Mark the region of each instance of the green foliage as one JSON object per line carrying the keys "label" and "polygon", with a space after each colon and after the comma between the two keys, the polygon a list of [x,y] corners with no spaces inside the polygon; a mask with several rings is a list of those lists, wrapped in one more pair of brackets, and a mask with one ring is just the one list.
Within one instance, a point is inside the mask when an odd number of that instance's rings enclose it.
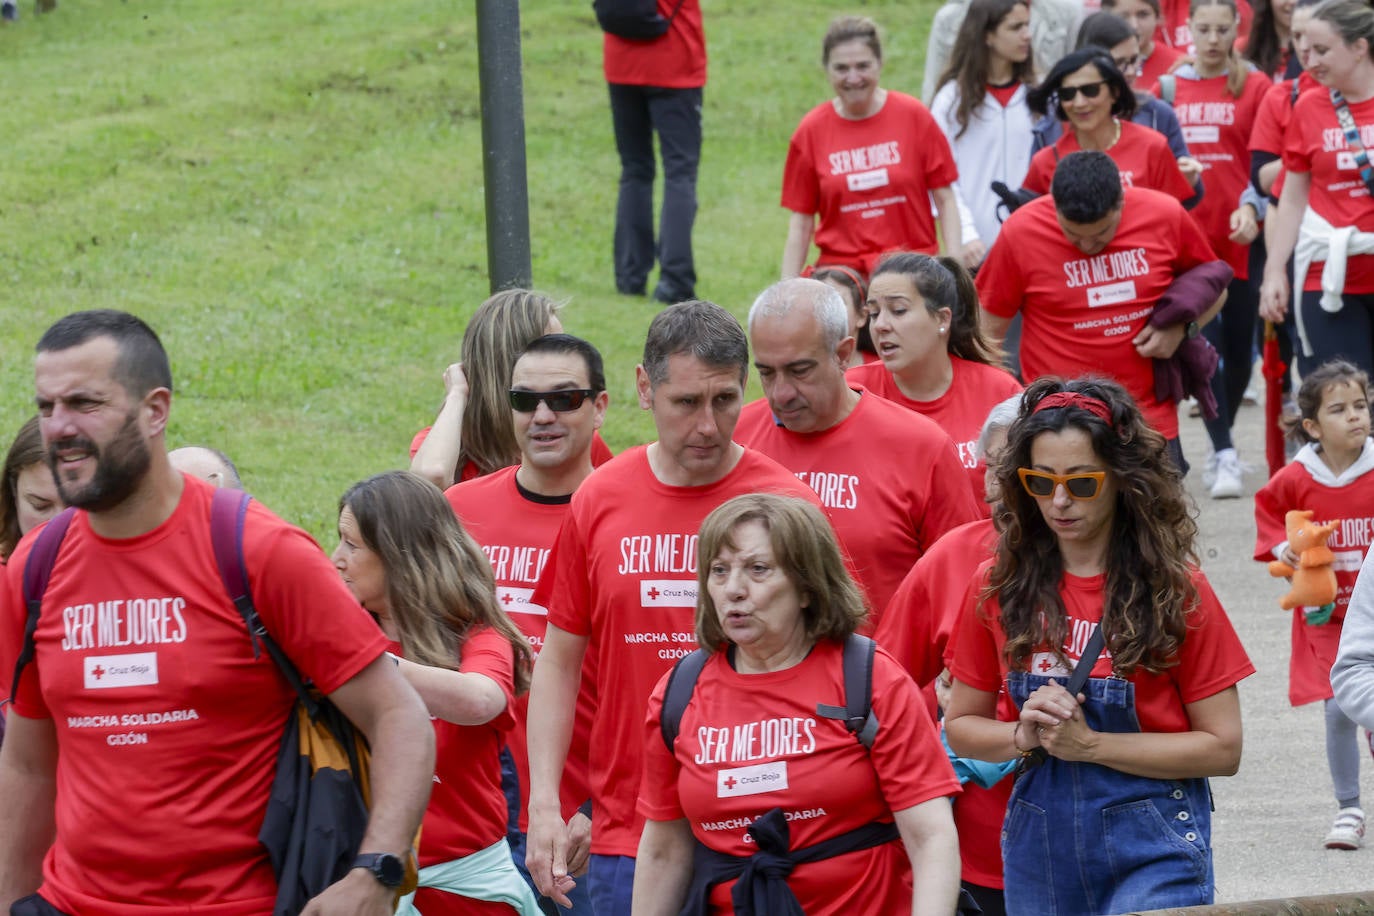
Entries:
{"label": "green foliage", "polygon": [[[0,181],[0,280],[5,284],[0,341],[0,440],[31,412],[32,346],[45,327],[68,310],[108,306],[138,313],[157,329],[171,353],[178,390],[168,444],[214,444],[237,459],[252,492],[330,543],[338,495],[352,482],[376,471],[404,466],[411,435],[431,420],[442,396],[442,370],[455,359],[465,320],[488,293],[474,5],[420,0],[302,0],[284,5],[218,0],[63,0],[55,12],[40,17],[22,0],[20,22],[0,31],[12,87],[0,116],[5,145]],[[613,407],[604,435],[616,450],[653,438],[652,422],[635,404],[633,371],[653,304],[614,294],[609,250],[618,170],[601,70],[600,37],[586,0],[524,4],[522,28],[534,286],[571,301],[562,316],[568,330],[593,340],[606,354]],[[778,204],[781,167],[790,134],[802,112],[830,95],[817,58],[825,24],[841,8],[817,1],[704,0],[710,61],[696,243],[700,294],[743,316],[754,295],[775,278],[787,221]],[[852,10],[874,16],[886,30],[885,86],[915,93],[933,3],[859,2]]]}

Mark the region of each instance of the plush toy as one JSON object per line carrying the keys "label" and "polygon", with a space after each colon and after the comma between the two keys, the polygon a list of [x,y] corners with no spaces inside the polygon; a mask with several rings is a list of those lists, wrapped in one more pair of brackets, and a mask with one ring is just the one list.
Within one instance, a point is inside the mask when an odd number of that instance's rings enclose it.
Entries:
{"label": "plush toy", "polygon": [[1287,610],[1298,607],[1312,608],[1306,614],[1307,623],[1315,625],[1327,623],[1332,615],[1337,589],[1337,582],[1333,567],[1334,555],[1327,545],[1330,535],[1339,523],[1338,519],[1321,526],[1312,522],[1312,510],[1291,510],[1285,514],[1285,524],[1290,548],[1300,558],[1296,568],[1278,560],[1269,563],[1270,576],[1291,578],[1291,590],[1279,600],[1280,608]]}

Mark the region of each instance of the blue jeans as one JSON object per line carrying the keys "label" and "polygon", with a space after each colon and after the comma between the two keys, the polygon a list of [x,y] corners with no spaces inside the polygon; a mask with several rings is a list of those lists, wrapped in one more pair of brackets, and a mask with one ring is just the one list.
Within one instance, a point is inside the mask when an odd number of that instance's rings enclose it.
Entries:
{"label": "blue jeans", "polygon": [[525,864],[527,835],[519,830],[518,822],[520,797],[518,774],[509,747],[503,747],[500,754],[502,787],[507,802],[508,818],[507,839],[512,851],[512,857],[517,870],[534,891],[542,912],[551,916],[562,914],[569,916],[593,916],[586,875],[577,879],[577,885],[568,895],[573,905],[570,909],[564,909],[548,898],[539,893]]}
{"label": "blue jeans", "polygon": [[[696,280],[692,244],[692,232],[697,205],[696,185],[702,140],[701,112],[703,93],[701,88],[674,89],[609,83],[610,102],[616,144],[621,166],[614,238],[614,267],[617,290],[626,293],[644,293],[649,273],[657,259],[660,269],[655,298],[677,301],[694,297]],[[653,189],[656,171],[654,145],[656,132],[663,163],[664,184],[657,245],[653,227]]]}
{"label": "blue jeans", "polygon": [[636,858],[628,856],[591,855],[588,876],[591,901],[596,916],[630,916]]}
{"label": "blue jeans", "polygon": [[[1094,764],[1067,762],[1050,757],[1016,777],[1002,834],[1007,916],[1062,916],[1115,913],[1212,904],[1215,891],[1210,844],[1210,793],[1205,779],[1163,780],[1135,776]],[[1090,728],[1113,733],[1138,732],[1133,683],[1119,678],[1089,679],[1083,711]],[[1008,691],[1018,707],[1049,678],[1014,671],[1008,677]]]}
{"label": "blue jeans", "polygon": [[1367,373],[1374,373],[1374,294],[1344,294],[1342,310],[1333,313],[1327,312],[1320,305],[1320,291],[1302,292],[1300,305],[1302,334],[1312,354],[1307,356],[1307,349],[1300,351],[1298,363],[1300,375],[1310,374],[1323,363],[1336,358],[1346,359]]}

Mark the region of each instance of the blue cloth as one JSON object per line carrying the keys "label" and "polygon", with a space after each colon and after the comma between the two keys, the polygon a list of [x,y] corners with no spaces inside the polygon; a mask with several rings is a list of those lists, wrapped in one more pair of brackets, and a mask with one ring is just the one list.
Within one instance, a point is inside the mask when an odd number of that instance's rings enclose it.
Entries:
{"label": "blue cloth", "polygon": [[630,856],[594,855],[589,859],[588,884],[592,906],[596,916],[630,916],[636,859]]}
{"label": "blue cloth", "polygon": [[1012,760],[996,763],[957,756],[949,745],[945,731],[941,729],[941,741],[961,785],[971,781],[982,788],[989,789],[1016,768],[1017,760]]}
{"label": "blue cloth", "polygon": [[[452,861],[424,867],[419,870],[419,886],[455,894],[474,899],[508,904],[522,916],[542,916],[534,894],[513,865],[509,843],[503,838],[485,849]],[[421,916],[413,901],[414,893],[400,898],[396,912],[397,916]]]}
{"label": "blue cloth", "polygon": [[[1206,779],[1161,780],[1131,775],[1095,764],[1062,761],[1050,756],[1043,764],[1024,770],[1014,784],[1002,835],[1007,916],[1060,916],[1126,912],[1212,904],[1215,893],[1210,840],[1210,794]],[[1083,715],[1093,730],[1116,733],[1138,732],[1134,684],[1121,678],[1094,678],[1084,687]],[[1050,679],[1021,672],[1008,674],[1007,690],[1019,709],[1034,690]]]}

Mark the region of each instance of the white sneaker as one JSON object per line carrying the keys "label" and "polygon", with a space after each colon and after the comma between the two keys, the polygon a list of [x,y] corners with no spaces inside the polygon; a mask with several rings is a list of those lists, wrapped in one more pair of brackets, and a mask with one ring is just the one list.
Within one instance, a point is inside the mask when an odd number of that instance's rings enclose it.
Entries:
{"label": "white sneaker", "polygon": [[1204,489],[1210,490],[1214,484],[1216,479],[1217,457],[1216,453],[1209,451],[1204,464],[1202,472],[1202,484]]}
{"label": "white sneaker", "polygon": [[1259,402],[1259,393],[1257,387],[1252,381],[1243,392],[1242,399],[1243,406],[1256,406]]}
{"label": "white sneaker", "polygon": [[[1224,499],[1239,498],[1243,492],[1243,469],[1236,450],[1232,448],[1222,450],[1215,455],[1215,470],[1209,491],[1211,499]],[[1203,481],[1206,482],[1206,474]]]}
{"label": "white sneaker", "polygon": [[1362,846],[1365,829],[1365,817],[1362,809],[1355,807],[1346,807],[1339,811],[1324,841],[1325,849],[1356,850]]}

